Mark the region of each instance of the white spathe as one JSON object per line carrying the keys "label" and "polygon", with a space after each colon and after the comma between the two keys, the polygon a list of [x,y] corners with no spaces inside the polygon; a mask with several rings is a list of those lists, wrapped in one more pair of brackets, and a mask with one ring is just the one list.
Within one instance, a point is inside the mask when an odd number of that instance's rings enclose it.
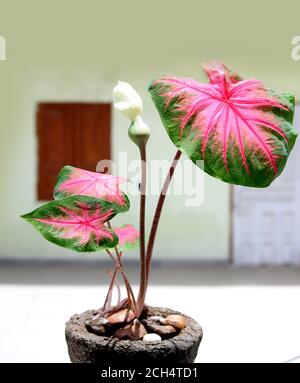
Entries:
{"label": "white spathe", "polygon": [[143,110],[143,106],[141,98],[132,86],[128,82],[119,81],[117,85],[113,88],[113,95],[114,107],[118,110],[127,118],[133,122],[137,116],[141,115]]}
{"label": "white spathe", "polygon": [[150,129],[147,124],[143,121],[141,116],[139,114],[134,120],[130,127],[129,128],[128,133],[130,138],[134,143],[140,147],[145,146],[150,136]]}
{"label": "white spathe", "polygon": [[134,122],[130,128],[130,130],[131,134],[135,135],[146,136],[150,136],[150,129],[146,123],[145,123],[140,115],[138,115],[134,120]]}

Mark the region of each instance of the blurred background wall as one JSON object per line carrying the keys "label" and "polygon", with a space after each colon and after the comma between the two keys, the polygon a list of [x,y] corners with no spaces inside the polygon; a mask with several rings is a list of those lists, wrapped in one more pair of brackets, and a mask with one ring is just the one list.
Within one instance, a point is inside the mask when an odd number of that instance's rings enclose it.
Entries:
{"label": "blurred background wall", "polygon": [[[212,2],[187,0],[183,2],[130,0],[124,1],[54,1],[49,2],[28,0],[23,2],[0,0],[0,34],[6,38],[6,61],[0,62],[0,166],[1,170],[0,229],[0,258],[93,259],[101,255],[77,255],[46,242],[27,224],[18,216],[35,208],[39,204],[36,200],[37,166],[36,109],[37,103],[45,101],[71,101],[112,102],[112,89],[118,80],[128,81],[141,93],[144,103],[144,118],[152,129],[152,135],[149,144],[149,159],[171,159],[174,154],[174,148],[161,125],[158,115],[147,93],[147,85],[152,78],[166,72],[179,76],[190,76],[203,81],[201,62],[208,59],[220,60],[246,77],[254,76],[264,81],[269,87],[294,93],[299,100],[300,94],[300,61],[292,61],[291,54],[293,36],[300,35],[300,1],[271,2],[254,0],[245,2],[238,1]],[[165,205],[165,213],[161,222],[155,256],[159,259],[176,258],[227,261],[229,256],[230,202],[230,186],[204,175],[204,203],[197,208],[185,206],[185,196],[177,197],[171,196]],[[123,117],[113,112],[112,137],[113,159],[117,159],[118,151],[127,151],[129,160],[137,158],[137,150],[127,137],[128,124]],[[122,217],[122,221],[137,222],[138,198],[132,198],[132,208],[127,217]],[[152,215],[156,200],[155,196],[150,198],[148,206],[148,222]]]}

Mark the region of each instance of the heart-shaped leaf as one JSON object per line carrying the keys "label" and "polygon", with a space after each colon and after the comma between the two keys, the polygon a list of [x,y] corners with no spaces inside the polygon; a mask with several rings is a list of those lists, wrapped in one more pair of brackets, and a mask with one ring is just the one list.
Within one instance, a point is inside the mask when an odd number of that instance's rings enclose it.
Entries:
{"label": "heart-shaped leaf", "polygon": [[140,236],[139,232],[133,225],[129,224],[128,224],[121,227],[114,227],[113,229],[117,236],[119,240],[118,247],[122,250],[127,250],[131,249],[135,247],[139,244],[139,240]]}
{"label": "heart-shaped leaf", "polygon": [[50,202],[41,206],[30,213],[21,216],[29,222],[48,240],[60,246],[80,252],[91,252],[113,247],[117,245],[118,241],[117,235],[104,224],[117,214],[117,210],[114,209],[113,205],[107,202],[93,197],[79,196],[73,196]]}
{"label": "heart-shaped leaf", "polygon": [[88,171],[83,169],[77,168],[70,166],[64,166],[61,170],[58,176],[54,191],[54,198],[57,199],[73,195],[84,195],[102,199],[112,203],[118,206],[119,210],[123,212],[129,210],[129,201],[127,196],[120,190],[119,185],[125,182],[125,178],[115,176],[111,175]]}
{"label": "heart-shaped leaf", "polygon": [[159,112],[164,125],[171,139],[180,151],[186,153],[191,160],[209,174],[226,182],[247,186],[260,187],[267,187],[282,171],[298,134],[292,126],[294,110],[294,97],[288,93],[280,94],[267,90],[260,81],[253,79],[244,80],[221,64],[213,63],[204,67],[210,81],[208,84],[201,84],[192,79],[166,76],[152,82],[149,88],[150,93]]}

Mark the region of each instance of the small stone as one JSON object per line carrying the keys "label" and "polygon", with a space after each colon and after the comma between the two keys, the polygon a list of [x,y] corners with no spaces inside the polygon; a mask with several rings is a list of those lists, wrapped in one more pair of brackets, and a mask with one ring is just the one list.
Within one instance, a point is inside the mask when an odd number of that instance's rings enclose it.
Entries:
{"label": "small stone", "polygon": [[173,336],[177,333],[177,331],[173,326],[167,325],[157,325],[152,327],[155,333],[159,335],[163,338],[169,338]]}
{"label": "small stone", "polygon": [[173,326],[167,325],[161,325],[154,322],[151,318],[147,320],[143,320],[142,322],[146,327],[149,332],[158,334],[159,335],[163,338],[168,338],[174,336],[177,332],[177,331]]}
{"label": "small stone", "polygon": [[177,329],[179,330],[183,330],[186,326],[186,319],[184,316],[180,315],[170,315],[166,318],[165,323],[168,325],[172,326]]}
{"label": "small stone", "polygon": [[85,321],[85,326],[88,331],[94,333],[98,335],[103,335],[108,334],[110,325],[107,319],[103,317],[94,317],[96,318],[92,318]]}
{"label": "small stone", "polygon": [[143,325],[139,320],[135,319],[133,323],[128,325],[123,328],[121,328],[114,333],[115,338],[123,339],[138,340],[143,338],[147,333],[146,329]]}
{"label": "small stone", "polygon": [[165,318],[164,318],[160,316],[152,316],[148,319],[151,321],[157,322],[157,323],[161,324],[165,324]]}
{"label": "small stone", "polygon": [[163,339],[157,334],[153,333],[151,333],[144,335],[143,340],[143,341],[151,343],[154,342],[159,342]]}
{"label": "small stone", "polygon": [[103,325],[91,325],[85,324],[86,328],[88,331],[97,335],[108,335],[107,330],[107,328]]}
{"label": "small stone", "polygon": [[107,331],[106,327],[102,324],[92,324],[94,323],[90,320],[86,320],[85,322],[85,326],[88,331],[95,334],[100,335],[104,335]]}
{"label": "small stone", "polygon": [[123,323],[130,323],[135,317],[135,315],[133,311],[129,309],[123,309],[110,315],[106,318],[110,324],[114,324]]}

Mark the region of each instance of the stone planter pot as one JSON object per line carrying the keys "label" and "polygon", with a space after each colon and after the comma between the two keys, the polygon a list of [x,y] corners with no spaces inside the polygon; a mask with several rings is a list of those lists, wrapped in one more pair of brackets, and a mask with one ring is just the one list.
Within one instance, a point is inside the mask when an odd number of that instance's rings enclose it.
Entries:
{"label": "stone planter pot", "polygon": [[159,342],[150,343],[142,341],[120,340],[116,338],[96,335],[87,331],[84,322],[92,317],[92,309],[81,314],[74,314],[66,324],[65,333],[70,358],[72,363],[89,363],[106,364],[117,362],[139,362],[160,364],[175,363],[191,363],[195,360],[203,334],[202,329],[196,321],[189,317],[176,311],[166,308],[155,307],[147,306],[142,315],[145,318],[156,315],[166,317],[171,314],[180,314],[185,316],[188,326],[177,335],[167,340],[163,340]]}

